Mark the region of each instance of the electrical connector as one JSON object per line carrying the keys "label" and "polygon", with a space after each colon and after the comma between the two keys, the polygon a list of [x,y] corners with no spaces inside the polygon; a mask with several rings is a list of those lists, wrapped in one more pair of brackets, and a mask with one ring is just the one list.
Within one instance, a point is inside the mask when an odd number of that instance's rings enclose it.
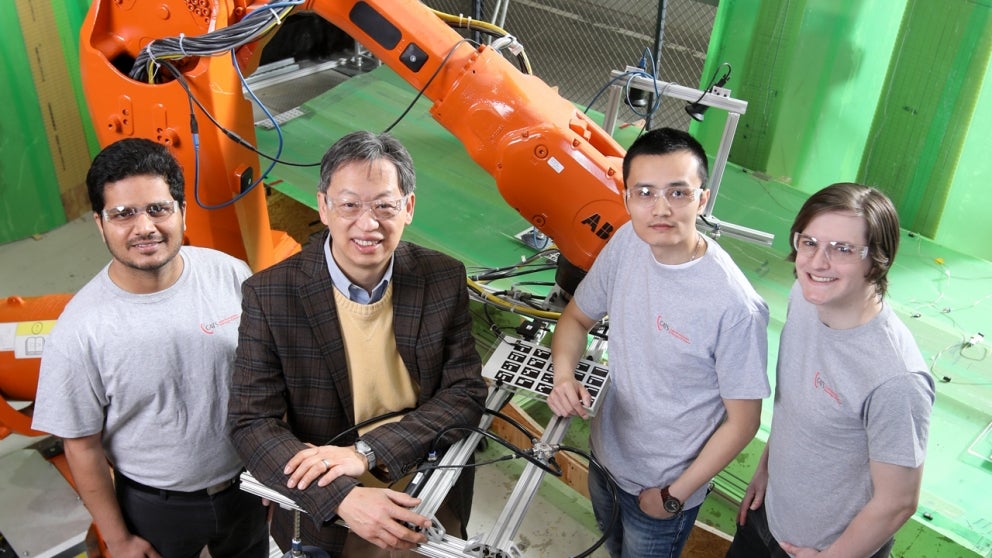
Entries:
{"label": "electrical connector", "polygon": [[646,70],[647,66],[647,61],[646,57],[643,53],[642,55],[639,62],[637,66],[639,70]]}
{"label": "electrical connector", "polygon": [[726,98],[730,98],[731,94],[731,90],[723,87],[714,86],[706,93],[710,93],[709,94]]}
{"label": "electrical connector", "polygon": [[523,338],[529,341],[533,341],[541,330],[542,324],[536,320],[526,320],[517,326],[515,331]]}
{"label": "electrical connector", "polygon": [[977,334],[971,336],[964,344],[965,347],[972,347],[981,344],[984,339],[984,335],[980,332],[975,333]]}

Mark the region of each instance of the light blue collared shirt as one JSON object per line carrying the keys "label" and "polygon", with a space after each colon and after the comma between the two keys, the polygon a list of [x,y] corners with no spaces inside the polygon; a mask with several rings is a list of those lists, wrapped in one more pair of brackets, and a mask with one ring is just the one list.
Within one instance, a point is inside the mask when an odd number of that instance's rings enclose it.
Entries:
{"label": "light blue collared shirt", "polygon": [[324,245],[324,250],[330,276],[334,287],[352,301],[361,304],[369,304],[382,300],[392,276],[394,257],[391,257],[383,278],[370,293],[360,286],[353,283],[343,272],[333,258],[330,247],[330,236],[328,236]]}

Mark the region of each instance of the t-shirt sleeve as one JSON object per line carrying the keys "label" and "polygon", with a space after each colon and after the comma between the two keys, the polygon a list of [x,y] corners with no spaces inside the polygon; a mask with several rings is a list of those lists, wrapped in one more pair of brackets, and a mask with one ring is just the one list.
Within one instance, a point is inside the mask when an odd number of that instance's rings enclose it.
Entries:
{"label": "t-shirt sleeve", "polygon": [[889,379],[873,390],[865,405],[864,416],[868,438],[870,460],[914,468],[923,464],[925,458],[931,412],[934,400],[933,381],[924,373],[905,373]]}
{"label": "t-shirt sleeve", "polygon": [[606,315],[609,302],[608,297],[615,279],[615,261],[620,232],[618,232],[598,255],[590,269],[577,288],[573,298],[579,310],[587,316],[597,321]]}
{"label": "t-shirt sleeve", "polygon": [[756,306],[735,323],[720,333],[716,349],[715,364],[718,376],[720,396],[724,399],[762,399],[770,396],[770,386],[767,373],[768,353],[767,341],[768,315],[767,306]]}
{"label": "t-shirt sleeve", "polygon": [[32,428],[64,438],[74,438],[92,435],[103,430],[104,415],[103,410],[107,403],[99,375],[90,373],[88,358],[69,358],[54,338],[54,332],[43,352],[33,418]]}

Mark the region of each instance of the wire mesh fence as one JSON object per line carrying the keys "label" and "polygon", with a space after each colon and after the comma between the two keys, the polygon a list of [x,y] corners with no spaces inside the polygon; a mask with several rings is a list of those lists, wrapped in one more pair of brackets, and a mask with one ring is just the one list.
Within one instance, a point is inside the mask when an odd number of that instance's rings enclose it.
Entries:
{"label": "wire mesh fence", "polygon": [[[657,79],[692,87],[700,87],[700,78],[716,11],[715,2],[698,0],[665,0],[657,3],[640,0],[427,0],[426,4],[435,9],[453,14],[477,17],[503,27],[524,45],[535,74],[552,86],[557,86],[561,95],[580,105],[602,113],[606,107],[607,95],[604,91],[610,80],[611,71],[639,65],[643,56],[646,73],[651,73],[654,65]],[[650,128],[667,126],[686,130],[691,120],[684,110],[685,102],[663,97],[660,104],[650,118]],[[622,105],[618,117],[618,125],[635,124],[646,119],[651,106],[633,107]],[[660,34],[662,47],[660,54],[655,52],[656,39]],[[472,9],[481,4],[481,11]]]}

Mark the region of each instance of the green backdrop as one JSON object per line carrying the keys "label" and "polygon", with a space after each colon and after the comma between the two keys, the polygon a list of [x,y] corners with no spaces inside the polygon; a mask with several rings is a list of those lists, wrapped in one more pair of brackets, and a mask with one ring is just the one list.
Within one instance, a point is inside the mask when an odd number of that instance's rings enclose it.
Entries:
{"label": "green backdrop", "polygon": [[[992,4],[967,0],[814,0],[722,0],[702,78],[707,81],[721,62],[731,63],[734,72],[728,85],[735,97],[749,101],[748,111],[741,119],[730,161],[810,193],[836,181],[856,181],[880,187],[897,203],[903,227],[986,260],[992,260],[992,220],[985,218],[992,209],[992,197],[985,182],[990,175],[990,79],[989,62],[992,51]],[[716,115],[691,129],[711,151],[717,147],[725,118]]]}

